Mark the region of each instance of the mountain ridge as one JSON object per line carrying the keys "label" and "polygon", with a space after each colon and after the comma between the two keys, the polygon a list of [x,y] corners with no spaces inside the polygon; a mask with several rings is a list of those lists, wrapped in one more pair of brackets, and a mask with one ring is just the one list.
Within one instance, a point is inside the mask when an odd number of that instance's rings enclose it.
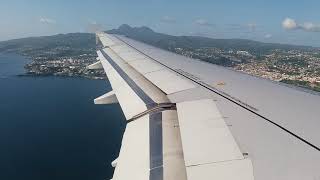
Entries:
{"label": "mountain ridge", "polygon": [[[145,26],[137,27],[132,27],[126,24],[122,24],[119,28],[106,31],[107,33],[124,35],[130,38],[164,49],[172,51],[176,48],[192,49],[203,48],[218,48],[224,50],[238,50],[247,51],[256,56],[265,55],[276,49],[287,50],[296,50],[311,51],[319,48],[308,46],[295,45],[272,43],[267,43],[245,39],[219,39],[197,36],[176,36],[155,32],[150,28]],[[0,43],[0,52],[16,52],[24,54],[28,54],[29,51],[48,49],[60,49],[63,47],[68,53],[71,48],[74,52],[73,53],[89,51],[95,51],[96,46],[94,34],[90,33],[69,33],[67,34],[60,34],[49,36],[32,37],[2,41]]]}
{"label": "mountain ridge", "polygon": [[177,47],[184,48],[193,48],[214,47],[226,50],[229,49],[244,50],[252,53],[257,55],[260,54],[265,54],[265,53],[275,49],[290,50],[303,50],[307,51],[317,49],[316,47],[300,45],[295,45],[275,43],[268,43],[246,39],[218,39],[206,37],[196,36],[175,36],[156,32],[149,28],[144,26],[140,27],[132,27],[126,24],[122,24],[119,28],[106,31],[107,33],[124,35],[130,38],[140,41],[165,49],[170,50]]}

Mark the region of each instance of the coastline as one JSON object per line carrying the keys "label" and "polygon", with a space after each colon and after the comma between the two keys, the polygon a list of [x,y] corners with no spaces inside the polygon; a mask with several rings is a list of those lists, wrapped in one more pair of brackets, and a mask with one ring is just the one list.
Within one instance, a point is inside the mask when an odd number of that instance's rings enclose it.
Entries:
{"label": "coastline", "polygon": [[1,133],[0,144],[2,148],[0,150],[0,158],[2,161],[0,179],[38,179],[41,174],[42,179],[47,179],[56,175],[63,177],[70,177],[70,175],[80,180],[87,179],[84,177],[90,177],[94,179],[110,179],[113,173],[113,169],[110,164],[118,156],[118,152],[120,148],[122,134],[125,127],[125,120],[121,110],[118,105],[98,106],[93,103],[93,99],[111,89],[110,85],[107,81],[93,80],[81,77],[27,75],[24,68],[24,64],[31,61],[23,56],[15,54],[0,55],[0,97],[1,101],[0,106],[1,122],[0,120]]}
{"label": "coastline", "polygon": [[69,75],[71,76],[66,75],[62,75],[46,74],[37,74],[29,73],[26,73],[22,74],[18,74],[15,76],[22,77],[53,77],[70,78],[81,78],[95,80],[107,80],[107,77],[101,77],[91,76],[75,75]]}

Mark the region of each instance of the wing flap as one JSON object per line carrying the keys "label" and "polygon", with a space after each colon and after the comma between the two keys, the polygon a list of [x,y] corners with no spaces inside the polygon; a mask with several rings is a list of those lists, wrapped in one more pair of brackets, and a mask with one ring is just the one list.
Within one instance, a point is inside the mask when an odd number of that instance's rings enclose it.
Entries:
{"label": "wing flap", "polygon": [[149,141],[150,132],[149,134],[149,116],[144,116],[128,124],[124,133],[123,137],[122,144],[119,156],[117,160],[117,165],[114,172],[113,180],[135,179],[144,180],[149,180],[150,155],[149,152],[150,148]]}
{"label": "wing flap", "polygon": [[213,101],[208,99],[209,100],[201,100],[178,103],[177,108],[181,133],[183,149],[184,149],[185,160],[186,166],[191,166],[200,164],[215,163],[225,161],[236,160],[244,158],[230,132],[227,126]]}
{"label": "wing flap", "polygon": [[177,105],[177,109],[180,128],[182,144],[188,180],[207,179],[223,179],[228,180],[234,179],[249,180],[253,179],[253,171],[250,159],[246,159],[242,154],[230,131],[213,100],[209,99],[203,100],[189,101],[178,103]]}

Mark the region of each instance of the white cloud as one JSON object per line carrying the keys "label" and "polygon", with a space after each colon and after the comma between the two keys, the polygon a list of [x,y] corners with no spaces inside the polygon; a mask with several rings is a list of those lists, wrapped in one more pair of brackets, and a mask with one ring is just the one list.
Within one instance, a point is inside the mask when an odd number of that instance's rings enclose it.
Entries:
{"label": "white cloud", "polygon": [[216,26],[213,24],[208,22],[207,20],[203,19],[197,19],[197,21],[196,19],[194,23],[201,26]]}
{"label": "white cloud", "polygon": [[168,16],[165,16],[161,18],[161,22],[168,23],[176,23],[177,22],[176,19],[173,18]]}
{"label": "white cloud", "polygon": [[53,19],[47,18],[45,17],[41,17],[40,20],[41,23],[48,24],[56,24],[56,21]]}
{"label": "white cloud", "polygon": [[315,24],[311,22],[306,22],[301,24],[296,22],[295,20],[290,18],[286,18],[282,23],[283,28],[287,30],[298,30],[298,29],[310,32],[320,32],[320,24]]}
{"label": "white cloud", "polygon": [[282,27],[285,29],[289,30],[293,30],[298,28],[298,26],[295,20],[290,18],[285,18],[285,19],[282,23]]}

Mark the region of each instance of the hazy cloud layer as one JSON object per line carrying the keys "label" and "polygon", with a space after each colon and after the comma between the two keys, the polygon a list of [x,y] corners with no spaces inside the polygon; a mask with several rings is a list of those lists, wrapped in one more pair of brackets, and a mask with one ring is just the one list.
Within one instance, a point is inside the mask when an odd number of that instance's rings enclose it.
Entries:
{"label": "hazy cloud layer", "polygon": [[100,24],[94,21],[93,21],[89,23],[88,22],[86,29],[86,31],[90,33],[94,33],[105,30],[102,24]]}
{"label": "hazy cloud layer", "polygon": [[296,20],[289,18],[285,18],[282,23],[282,27],[287,30],[302,30],[310,32],[320,32],[320,24],[316,24],[311,22],[297,23]]}
{"label": "hazy cloud layer", "polygon": [[56,21],[53,19],[48,18],[44,17],[41,17],[39,21],[42,23],[47,24],[56,24]]}
{"label": "hazy cloud layer", "polygon": [[207,26],[212,27],[216,25],[214,24],[213,24],[204,19],[198,19],[193,22],[196,24],[202,26]]}
{"label": "hazy cloud layer", "polygon": [[272,38],[272,34],[266,34],[265,33],[264,38],[268,39]]}
{"label": "hazy cloud layer", "polygon": [[257,24],[253,23],[249,23],[248,25],[247,23],[247,27],[248,27],[250,31],[255,31],[257,27]]}
{"label": "hazy cloud layer", "polygon": [[311,22],[305,22],[302,26],[304,30],[310,31],[313,32],[320,32],[320,24],[315,24]]}
{"label": "hazy cloud layer", "polygon": [[249,23],[247,24],[228,24],[226,25],[226,29],[230,31],[247,31],[251,33],[252,32],[257,31],[258,27],[259,28],[257,24],[255,23]]}
{"label": "hazy cloud layer", "polygon": [[176,23],[177,22],[176,19],[173,18],[169,16],[165,16],[161,18],[161,22],[166,23]]}

